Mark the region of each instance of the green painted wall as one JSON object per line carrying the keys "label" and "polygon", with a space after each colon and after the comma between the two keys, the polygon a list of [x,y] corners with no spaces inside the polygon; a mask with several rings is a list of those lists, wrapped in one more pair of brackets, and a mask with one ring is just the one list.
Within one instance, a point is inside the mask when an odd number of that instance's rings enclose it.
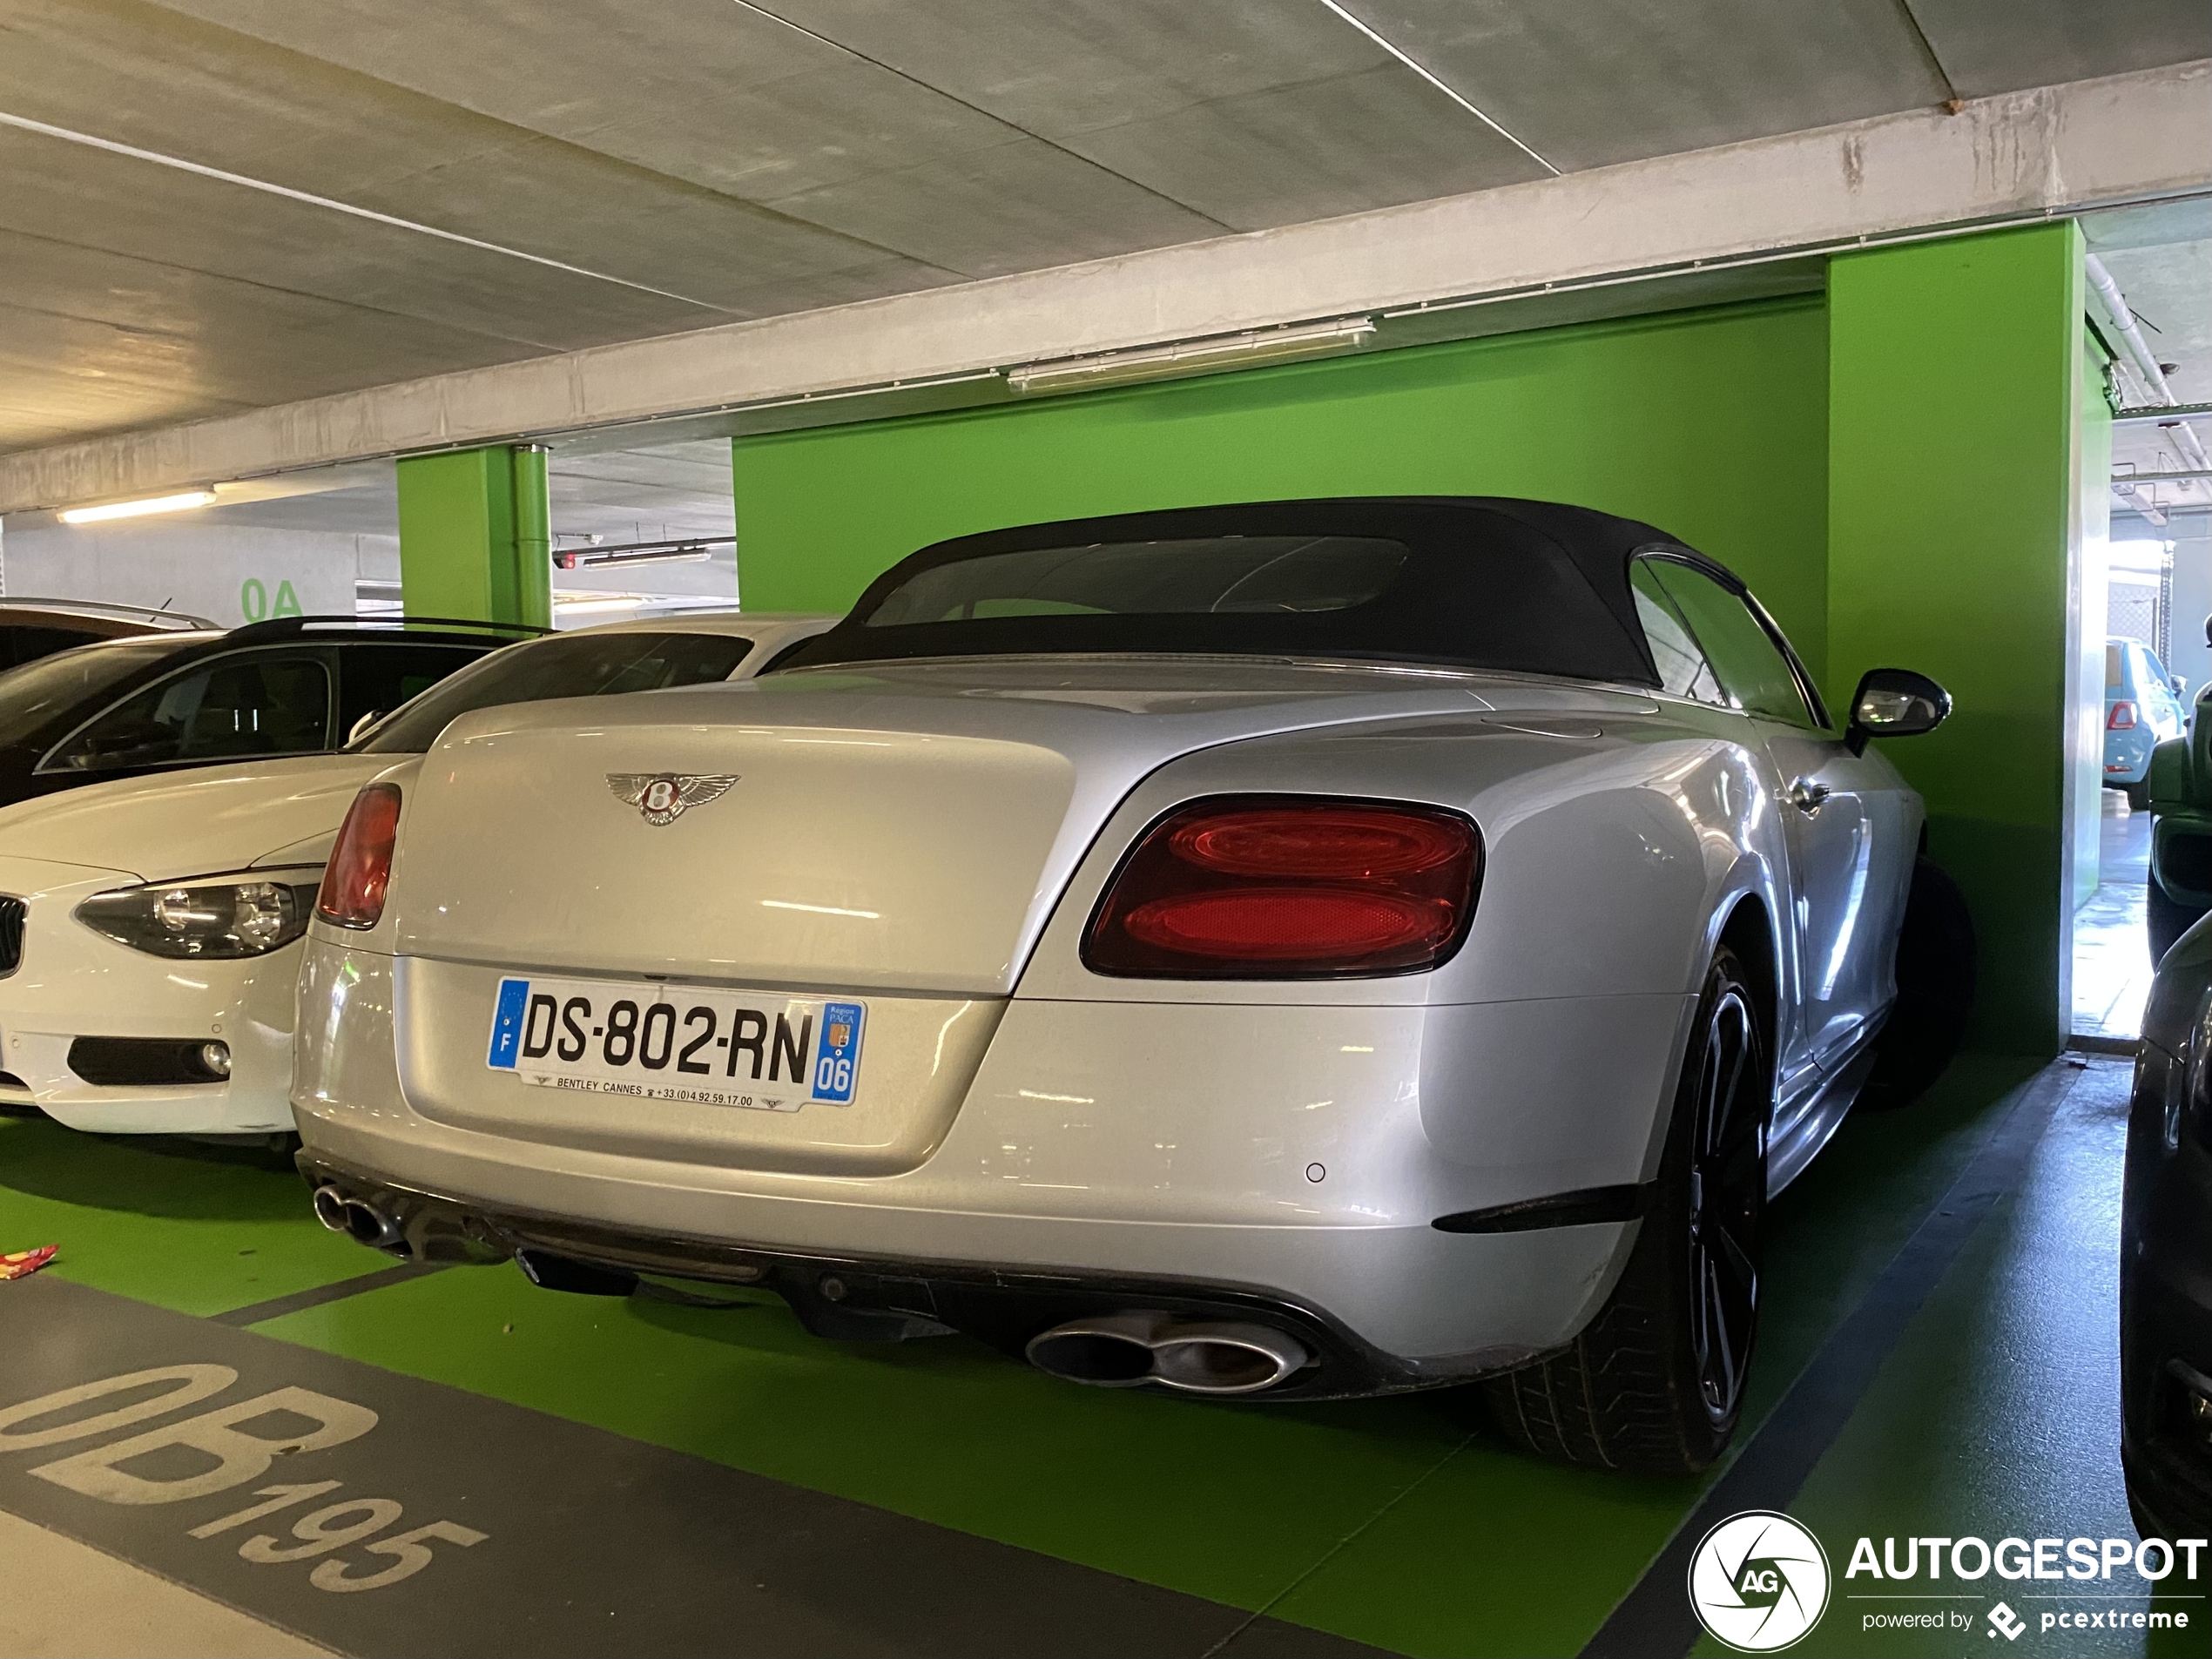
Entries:
{"label": "green painted wall", "polygon": [[1773,609],[1838,707],[1867,667],[1896,664],[1933,673],[1952,691],[1958,711],[1943,732],[1888,749],[1929,802],[1932,851],[1965,886],[1983,940],[1976,1040],[2005,1052],[2049,1053],[2063,1040],[2073,881],[2094,877],[2095,740],[2077,692],[2102,624],[2085,616],[2084,556],[2099,532],[2076,481],[2102,473],[2097,397],[2084,395],[2079,232],[2064,223],[1854,254],[1833,261],[1828,296],[1564,328],[974,412],[743,439],[732,449],[742,591],[752,609],[843,609],[879,571],[913,549],[948,536],[1035,520],[1207,502],[1356,493],[1499,493],[1568,500],[1652,521],[1732,565]]}
{"label": "green painted wall", "polygon": [[1818,672],[1824,645],[1827,344],[1820,303],[1803,300],[1558,329],[932,417],[742,439],[732,445],[741,590],[748,609],[846,609],[872,577],[907,552],[944,536],[1043,519],[1207,502],[1348,494],[1502,494],[1570,501],[1653,522],[1734,567],[1757,589]]}
{"label": "green painted wall", "polygon": [[1974,910],[1981,946],[1976,1036],[1985,1046],[2026,1053],[2051,1053],[2063,1042],[2071,913],[2069,658],[2080,659],[2080,516],[2074,499],[2082,415],[2081,246],[2071,222],[1838,257],[1831,266],[1827,687],[1841,698],[1865,668],[1891,664],[1931,672],[1953,693],[1955,714],[1938,733],[1885,748],[1928,803],[1931,853],[1960,881]]}
{"label": "green painted wall", "polygon": [[407,614],[550,626],[551,587],[545,454],[542,449],[501,446],[404,459],[397,463],[402,596]]}

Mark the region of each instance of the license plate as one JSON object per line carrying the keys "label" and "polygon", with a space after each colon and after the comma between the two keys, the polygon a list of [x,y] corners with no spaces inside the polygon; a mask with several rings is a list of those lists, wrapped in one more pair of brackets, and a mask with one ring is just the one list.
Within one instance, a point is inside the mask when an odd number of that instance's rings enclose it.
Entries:
{"label": "license plate", "polygon": [[851,1105],[856,1096],[867,1008],[863,1001],[772,998],[649,983],[510,978],[502,980],[489,1036],[489,1064],[529,1083],[568,1090],[792,1113],[809,1104]]}

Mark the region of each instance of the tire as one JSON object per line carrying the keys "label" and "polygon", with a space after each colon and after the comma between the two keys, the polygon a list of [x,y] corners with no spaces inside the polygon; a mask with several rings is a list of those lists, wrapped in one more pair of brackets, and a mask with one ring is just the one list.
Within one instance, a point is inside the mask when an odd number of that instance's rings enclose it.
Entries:
{"label": "tire", "polygon": [[1628,1264],[1605,1306],[1564,1352],[1482,1384],[1491,1420],[1504,1438],[1541,1455],[1572,1463],[1650,1474],[1689,1474],[1708,1467],[1725,1448],[1739,1421],[1745,1378],[1757,1332],[1759,1262],[1765,1204],[1766,1143],[1774,1089],[1764,1023],[1739,959],[1723,946],[1710,967],[1675,1099],[1661,1170]]}
{"label": "tire", "polygon": [[1858,1101],[1858,1109],[1882,1110],[1901,1108],[1921,1096],[1944,1071],[1963,1042],[1974,997],[1978,948],[1971,914],[1955,882],[1932,860],[1921,855],[1916,862],[1896,954],[1897,1000],[1876,1043],[1876,1060]]}
{"label": "tire", "polygon": [[2132,813],[2145,813],[2150,810],[2150,797],[2147,779],[2143,781],[2125,786],[2124,792]]}
{"label": "tire", "polygon": [[2174,900],[2165,892],[2154,870],[2148,879],[2146,915],[2150,956],[2155,968],[2183,934],[2207,913]]}

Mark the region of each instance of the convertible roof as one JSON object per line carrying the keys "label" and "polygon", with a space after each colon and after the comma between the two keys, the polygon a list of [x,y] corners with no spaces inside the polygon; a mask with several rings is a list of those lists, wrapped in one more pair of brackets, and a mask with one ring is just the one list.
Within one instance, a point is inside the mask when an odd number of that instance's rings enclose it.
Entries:
{"label": "convertible roof", "polygon": [[[1295,536],[1385,538],[1403,543],[1419,556],[1415,577],[1375,604],[1312,621],[1313,646],[1329,640],[1352,653],[1488,665],[1648,685],[1659,683],[1628,580],[1630,553],[1658,546],[1689,554],[1738,589],[1735,577],[1664,531],[1646,523],[1570,504],[1507,497],[1379,496],[1227,503],[1082,518],[1001,529],[940,542],[908,556],[872,583],[846,622],[793,655],[792,666],[966,652],[989,633],[988,651],[1082,649],[1076,627],[1058,617],[870,628],[867,621],[885,597],[923,571],[957,562],[1032,550],[1214,538]],[[1165,649],[1264,649],[1264,635],[1295,649],[1291,624],[1251,627],[1250,644],[1210,646],[1194,619],[1162,617],[1146,623]],[[1099,644],[1110,650],[1133,647],[1108,638],[1102,624]]]}

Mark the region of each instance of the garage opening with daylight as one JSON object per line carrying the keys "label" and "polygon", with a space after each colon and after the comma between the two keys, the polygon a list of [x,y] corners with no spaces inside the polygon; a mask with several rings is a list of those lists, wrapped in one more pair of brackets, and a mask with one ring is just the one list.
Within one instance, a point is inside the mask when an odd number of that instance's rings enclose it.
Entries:
{"label": "garage opening with daylight", "polygon": [[421,4],[421,0],[0,0],[0,1653],[101,1653],[2175,1654],[2202,1651],[2212,1551],[2212,16],[2194,4],[1359,0]]}

